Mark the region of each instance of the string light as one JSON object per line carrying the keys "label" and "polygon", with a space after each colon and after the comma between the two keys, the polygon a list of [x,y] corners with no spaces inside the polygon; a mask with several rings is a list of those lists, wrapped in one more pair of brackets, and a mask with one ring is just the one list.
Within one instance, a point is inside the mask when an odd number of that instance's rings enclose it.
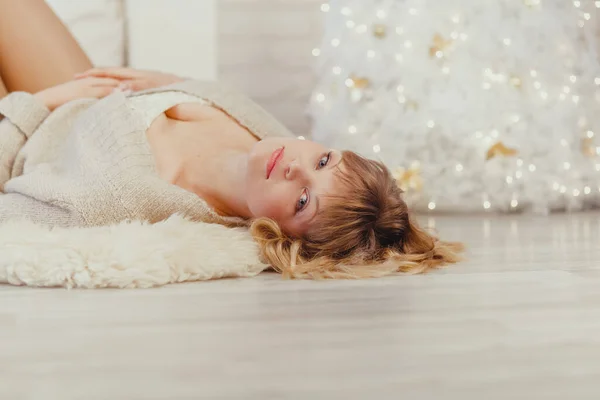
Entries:
{"label": "string light", "polygon": [[355,25],[356,25],[354,21],[350,20],[346,21],[346,24],[347,28],[351,29],[355,27]]}
{"label": "string light", "polygon": [[412,42],[410,40],[406,40],[404,43],[404,46],[407,48],[411,48],[412,46]]}
{"label": "string light", "polygon": [[373,151],[376,153],[379,153],[381,149],[380,146],[381,145],[376,144],[378,145],[374,145],[373,147]]}
{"label": "string light", "polygon": [[340,39],[336,38],[335,38],[331,40],[331,44],[334,48],[335,47],[339,46],[340,42]]}
{"label": "string light", "polygon": [[330,5],[326,3],[323,3],[321,6],[321,11],[324,12],[328,12],[330,9]]}
{"label": "string light", "polygon": [[503,39],[503,41],[504,45],[509,46],[511,44],[511,40],[508,38],[507,38]]}
{"label": "string light", "polygon": [[459,163],[460,164],[455,165],[457,166],[455,167],[457,172],[462,172],[463,170],[463,165]]}
{"label": "string light", "polygon": [[367,26],[365,24],[361,24],[356,27],[356,32],[359,33],[365,33],[367,30]]}
{"label": "string light", "polygon": [[510,205],[511,203],[511,207],[513,208],[516,208],[518,205],[518,201],[516,199],[512,199]]}
{"label": "string light", "polygon": [[376,16],[380,19],[384,19],[386,16],[386,14],[384,10],[379,10],[376,12]]}
{"label": "string light", "polygon": [[586,12],[585,14],[584,12],[584,17],[586,20],[590,20],[591,16],[590,14]]}
{"label": "string light", "polygon": [[579,8],[581,4],[579,0],[574,0],[576,1],[573,1],[574,6],[577,8]]}
{"label": "string light", "polygon": [[594,79],[594,81],[596,85],[600,85],[600,77],[598,77]]}
{"label": "string light", "polygon": [[316,96],[316,100],[321,103],[325,101],[325,95],[322,93],[318,93]]}
{"label": "string light", "polygon": [[352,134],[356,134],[357,132],[357,130],[356,126],[352,125],[351,124],[348,128],[349,133]]}
{"label": "string light", "polygon": [[401,27],[397,27],[396,26],[395,31],[398,35],[402,35],[404,33],[404,29]]}
{"label": "string light", "polygon": [[374,58],[375,56],[375,51],[371,50],[367,51],[367,57],[370,58]]}
{"label": "string light", "polygon": [[434,210],[436,207],[436,206],[435,202],[431,201],[428,203],[428,207],[430,210]]}
{"label": "string light", "polygon": [[341,67],[337,66],[335,66],[332,68],[332,72],[336,75],[342,74],[341,73]]}
{"label": "string light", "polygon": [[312,51],[312,55],[316,57],[318,57],[321,53],[320,49],[316,48],[315,47]]}
{"label": "string light", "polygon": [[491,205],[491,203],[490,202],[486,200],[486,201],[483,202],[483,205],[484,209],[490,209]]}
{"label": "string light", "polygon": [[506,183],[508,184],[512,184],[513,182],[513,177],[511,176],[507,176],[506,179]]}
{"label": "string light", "polygon": [[433,120],[429,120],[427,123],[427,125],[429,128],[433,128],[435,126],[435,122]]}
{"label": "string light", "polygon": [[301,140],[305,140],[305,137],[303,136],[298,136],[298,139]]}
{"label": "string light", "polygon": [[571,168],[571,164],[569,162],[565,162],[564,161],[563,166],[565,170],[569,170]]}
{"label": "string light", "polygon": [[530,164],[529,167],[528,166],[530,172],[532,172],[536,171],[536,166],[534,164]]}
{"label": "string light", "polygon": [[570,81],[573,83],[575,83],[577,79],[576,76],[572,75],[570,77]]}
{"label": "string light", "polygon": [[587,185],[584,189],[584,192],[586,195],[591,193],[591,188],[588,186]]}
{"label": "string light", "polygon": [[346,16],[348,16],[352,14],[352,10],[350,8],[346,7],[345,7],[341,9],[341,13]]}
{"label": "string light", "polygon": [[410,8],[412,9],[409,9],[409,14],[414,16],[418,14],[418,10],[414,8]]}

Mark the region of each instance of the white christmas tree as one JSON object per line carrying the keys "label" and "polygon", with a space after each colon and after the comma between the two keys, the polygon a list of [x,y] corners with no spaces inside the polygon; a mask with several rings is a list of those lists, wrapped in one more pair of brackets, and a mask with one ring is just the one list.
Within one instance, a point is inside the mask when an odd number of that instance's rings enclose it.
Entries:
{"label": "white christmas tree", "polygon": [[321,47],[314,49],[318,79],[309,108],[313,123],[313,139],[336,148],[349,149],[382,161],[394,172],[399,184],[407,191],[407,199],[413,208],[420,210],[455,211],[500,210],[504,211],[533,210],[538,212],[579,209],[600,204],[600,136],[600,86],[599,31],[600,1],[542,0],[338,0],[323,4],[325,31]]}

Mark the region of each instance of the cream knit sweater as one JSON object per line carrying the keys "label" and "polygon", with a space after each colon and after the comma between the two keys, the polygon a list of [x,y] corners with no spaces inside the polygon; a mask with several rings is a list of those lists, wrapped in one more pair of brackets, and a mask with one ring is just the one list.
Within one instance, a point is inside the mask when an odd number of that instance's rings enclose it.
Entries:
{"label": "cream knit sweater", "polygon": [[[204,201],[194,194],[164,181],[156,174],[154,158],[146,138],[143,118],[131,111],[124,93],[117,92],[100,100],[82,99],[65,104],[51,113],[31,95],[23,92],[14,92],[0,100],[0,113],[5,117],[0,123],[0,222],[23,217],[37,223],[60,226],[91,226],[106,225],[128,220],[159,221],[177,213],[196,221],[225,224],[229,226],[244,225],[243,219],[219,217]],[[260,138],[268,136],[294,136],[288,130],[264,110],[245,96],[212,82],[188,81],[145,91],[138,94],[175,90],[197,96],[225,112]]]}

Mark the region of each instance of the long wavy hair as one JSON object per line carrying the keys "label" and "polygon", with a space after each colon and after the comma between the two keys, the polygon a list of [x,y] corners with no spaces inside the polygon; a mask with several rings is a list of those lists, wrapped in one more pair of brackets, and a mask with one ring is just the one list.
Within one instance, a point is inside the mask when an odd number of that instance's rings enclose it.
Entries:
{"label": "long wavy hair", "polygon": [[353,279],[379,277],[397,273],[422,273],[434,268],[459,261],[464,246],[460,243],[442,241],[418,226],[402,197],[402,192],[388,170],[382,163],[367,159],[351,151],[345,151],[342,155],[342,161],[336,173],[341,178],[341,195],[328,196],[327,206],[320,211],[315,223],[303,237],[295,238],[286,235],[274,220],[266,218],[257,219],[252,222],[251,231],[260,248],[261,257],[286,278],[333,279]]}

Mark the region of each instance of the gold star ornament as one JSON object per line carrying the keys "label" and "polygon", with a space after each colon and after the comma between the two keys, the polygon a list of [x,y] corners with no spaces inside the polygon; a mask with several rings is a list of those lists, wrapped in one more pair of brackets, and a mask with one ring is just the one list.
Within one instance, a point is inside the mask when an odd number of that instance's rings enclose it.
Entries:
{"label": "gold star ornament", "polygon": [[373,35],[378,38],[381,39],[382,39],[385,37],[387,33],[387,29],[386,25],[382,24],[376,24],[374,25],[373,26]]}
{"label": "gold star ornament", "polygon": [[429,49],[429,56],[432,58],[436,57],[438,52],[442,52],[442,53],[452,44],[452,40],[445,40],[441,35],[436,33],[433,38],[433,42]]}
{"label": "gold star ornament", "polygon": [[491,146],[488,150],[486,156],[486,160],[489,160],[495,157],[507,157],[514,156],[518,154],[518,150],[505,146],[502,142],[498,142]]}
{"label": "gold star ornament", "polygon": [[417,166],[409,168],[399,167],[393,172],[393,176],[396,181],[396,183],[402,190],[406,192],[411,191],[419,191],[422,189],[423,183],[420,173],[420,169]]}

